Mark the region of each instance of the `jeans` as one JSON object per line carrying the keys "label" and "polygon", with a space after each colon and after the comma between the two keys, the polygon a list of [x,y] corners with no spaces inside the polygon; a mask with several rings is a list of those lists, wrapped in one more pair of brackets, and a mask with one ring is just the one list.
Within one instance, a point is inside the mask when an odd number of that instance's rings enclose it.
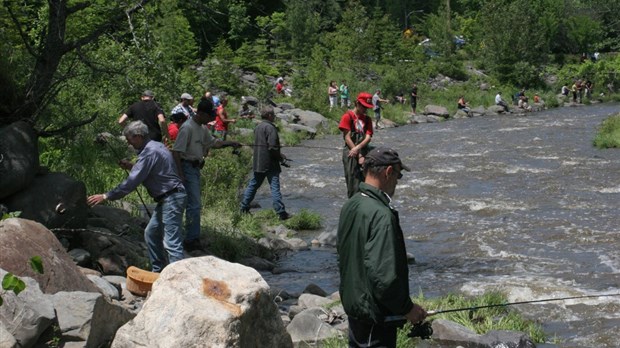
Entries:
{"label": "jeans", "polygon": [[144,235],[153,272],[161,272],[166,265],[183,259],[183,242],[182,223],[183,213],[187,200],[187,196],[185,192],[181,191],[172,194],[158,203],[145,230]]}
{"label": "jeans", "polygon": [[279,176],[280,172],[269,171],[267,172],[254,172],[253,178],[250,181],[244,193],[241,205],[241,210],[249,210],[249,206],[252,201],[253,200],[258,189],[266,177],[270,185],[273,205],[273,207],[277,214],[285,213],[285,207],[283,203],[280,188]]}
{"label": "jeans", "polygon": [[185,179],[184,184],[187,194],[187,205],[185,213],[185,227],[186,233],[185,240],[190,241],[199,240],[201,229],[200,225],[201,207],[202,209],[201,198],[200,168],[193,166],[190,162],[182,161],[182,167]]}

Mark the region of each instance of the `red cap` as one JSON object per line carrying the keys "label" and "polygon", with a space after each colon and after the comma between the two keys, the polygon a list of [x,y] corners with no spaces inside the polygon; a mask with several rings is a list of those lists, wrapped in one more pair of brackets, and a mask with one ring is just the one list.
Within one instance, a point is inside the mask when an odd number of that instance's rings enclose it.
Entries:
{"label": "red cap", "polygon": [[357,97],[357,101],[367,108],[371,108],[373,107],[372,100],[372,96],[370,93],[362,92],[360,93],[359,93]]}

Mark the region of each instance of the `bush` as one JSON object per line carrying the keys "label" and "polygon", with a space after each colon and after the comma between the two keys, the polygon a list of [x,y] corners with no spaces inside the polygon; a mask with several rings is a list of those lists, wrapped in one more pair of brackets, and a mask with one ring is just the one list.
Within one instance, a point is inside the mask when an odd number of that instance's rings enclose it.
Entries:
{"label": "bush", "polygon": [[594,145],[599,148],[620,148],[620,114],[607,118],[601,125],[595,137],[594,141]]}

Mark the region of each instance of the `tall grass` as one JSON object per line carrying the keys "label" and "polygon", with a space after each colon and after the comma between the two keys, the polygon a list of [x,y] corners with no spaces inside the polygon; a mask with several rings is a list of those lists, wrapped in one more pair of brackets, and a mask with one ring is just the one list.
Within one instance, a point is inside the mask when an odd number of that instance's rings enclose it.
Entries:
{"label": "tall grass", "polygon": [[617,115],[612,116],[603,121],[603,122],[599,128],[594,140],[594,145],[599,148],[620,148],[620,114]]}

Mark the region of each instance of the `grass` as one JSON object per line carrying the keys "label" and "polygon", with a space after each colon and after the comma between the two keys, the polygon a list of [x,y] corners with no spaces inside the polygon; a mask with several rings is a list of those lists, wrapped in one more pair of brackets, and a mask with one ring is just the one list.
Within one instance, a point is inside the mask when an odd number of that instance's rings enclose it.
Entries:
{"label": "grass", "polygon": [[[511,330],[525,332],[536,343],[545,342],[547,338],[544,333],[540,324],[523,318],[518,312],[509,307],[501,306],[492,308],[441,314],[427,318],[431,321],[440,318],[455,322],[467,327],[479,334],[484,334],[492,330]],[[436,299],[427,299],[422,296],[414,298],[414,302],[419,304],[428,310],[442,309],[465,308],[488,305],[503,304],[507,302],[507,298],[499,292],[487,292],[477,297],[468,297],[452,294]],[[398,331],[397,344],[398,348],[416,347],[420,340],[419,338],[411,339],[407,335],[412,326],[408,324]],[[340,348],[348,346],[348,341],[346,337],[333,337],[323,342],[321,346],[331,348]]]}
{"label": "grass", "polygon": [[598,148],[620,148],[620,114],[612,116],[603,121],[594,139],[594,145]]}

